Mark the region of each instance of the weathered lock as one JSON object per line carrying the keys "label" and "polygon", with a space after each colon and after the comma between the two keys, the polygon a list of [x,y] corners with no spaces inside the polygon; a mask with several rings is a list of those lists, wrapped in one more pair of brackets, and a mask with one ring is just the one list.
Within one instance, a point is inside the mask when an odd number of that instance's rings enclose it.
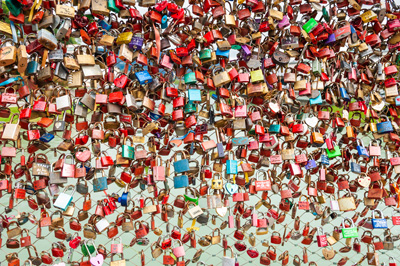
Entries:
{"label": "weathered lock", "polygon": [[93,190],[94,192],[98,192],[102,191],[107,190],[108,186],[107,182],[107,178],[104,173],[104,171],[102,171],[101,177],[97,177],[96,173],[95,176],[93,180]]}
{"label": "weathered lock", "polygon": [[220,87],[225,85],[230,82],[231,82],[228,72],[223,68],[221,67],[217,67],[213,69],[213,77],[212,77],[214,84],[216,87]]}

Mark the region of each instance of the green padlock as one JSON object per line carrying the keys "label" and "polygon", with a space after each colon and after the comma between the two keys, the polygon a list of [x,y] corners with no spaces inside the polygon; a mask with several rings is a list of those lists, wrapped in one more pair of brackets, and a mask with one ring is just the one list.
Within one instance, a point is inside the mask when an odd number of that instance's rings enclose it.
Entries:
{"label": "green padlock", "polygon": [[305,24],[304,24],[302,28],[308,33],[309,33],[315,29],[317,27],[318,23],[314,18],[312,18]]}
{"label": "green padlock", "polygon": [[[357,228],[352,220],[348,218],[346,218],[342,220],[342,234],[343,238],[358,238],[358,232]],[[350,227],[346,228],[345,227],[345,221],[349,221],[350,223]]]}
{"label": "green padlock", "polygon": [[108,0],[107,3],[107,5],[108,9],[114,12],[119,13],[120,11],[118,7],[116,7],[115,2],[114,0]]}
{"label": "green padlock", "polygon": [[127,145],[126,142],[127,140],[131,140],[130,141],[132,145],[133,141],[131,137],[130,136],[126,136],[123,141],[122,150],[122,157],[126,159],[133,160],[135,156],[134,155],[134,151],[135,153],[134,147],[130,145]]}
{"label": "green padlock", "polygon": [[186,113],[190,113],[197,112],[197,108],[195,103],[186,103],[184,107],[184,112]]}
{"label": "green padlock", "polygon": [[22,11],[22,7],[21,3],[16,0],[6,0],[6,5],[9,10],[13,16],[17,17],[21,12]]}
{"label": "green padlock", "polygon": [[251,80],[252,84],[253,83],[263,82],[264,80],[263,73],[261,69],[257,69],[259,70],[254,70],[250,72]]}
{"label": "green padlock", "polygon": [[200,60],[203,61],[211,59],[211,53],[212,53],[211,49],[204,49],[200,51],[199,56]]}
{"label": "green padlock", "polygon": [[328,158],[331,158],[329,159],[334,158],[340,156],[341,156],[341,151],[339,147],[340,146],[335,145],[333,150],[326,149],[327,154]]}
{"label": "green padlock", "polygon": [[184,77],[184,81],[186,85],[196,84],[197,80],[196,77],[195,72],[188,72],[190,73],[186,73]]}
{"label": "green padlock", "polygon": [[327,7],[323,7],[322,12],[324,20],[329,23],[330,21],[330,17],[328,12],[326,8]]}
{"label": "green padlock", "polygon": [[297,120],[302,120],[304,116],[304,113],[302,112],[298,113],[297,112],[296,119]]}
{"label": "green padlock", "polygon": [[94,245],[88,245],[85,243],[81,245],[81,250],[84,256],[89,256],[88,249],[91,255],[92,254],[95,252],[95,248]]}

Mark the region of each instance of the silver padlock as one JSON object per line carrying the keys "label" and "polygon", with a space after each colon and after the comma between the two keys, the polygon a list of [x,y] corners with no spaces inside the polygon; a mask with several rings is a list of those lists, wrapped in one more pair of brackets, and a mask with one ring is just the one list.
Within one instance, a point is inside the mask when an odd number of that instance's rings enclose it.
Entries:
{"label": "silver padlock", "polygon": [[90,92],[89,92],[85,94],[82,98],[80,102],[85,105],[85,106],[91,110],[94,110],[95,104],[95,99]]}
{"label": "silver padlock", "polygon": [[96,224],[96,229],[100,232],[101,232],[108,228],[110,224],[107,220],[108,219],[103,218],[99,220]]}
{"label": "silver padlock", "polygon": [[79,99],[77,98],[75,98],[74,101],[74,111],[75,109],[74,114],[75,116],[84,117],[86,118],[88,113],[88,108],[84,107],[83,105],[79,103]]}
{"label": "silver padlock", "polygon": [[[64,89],[62,89],[58,91],[58,94],[56,100],[56,106],[58,111],[63,111],[71,109],[72,104],[71,103],[71,97],[69,93],[70,92]],[[60,92],[63,91],[64,91],[65,94],[62,96],[60,96]]]}
{"label": "silver padlock", "polygon": [[71,27],[71,20],[69,19],[64,19],[66,20],[61,20],[60,27],[57,32],[56,35],[57,40],[62,40],[66,35],[68,31]]}

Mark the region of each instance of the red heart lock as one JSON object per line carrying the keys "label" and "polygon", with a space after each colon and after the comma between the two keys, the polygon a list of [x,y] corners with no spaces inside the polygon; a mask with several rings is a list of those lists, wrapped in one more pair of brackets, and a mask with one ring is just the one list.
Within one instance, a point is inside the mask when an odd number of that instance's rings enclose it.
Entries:
{"label": "red heart lock", "polygon": [[251,249],[250,247],[247,251],[247,253],[251,258],[255,258],[259,256],[259,252],[255,249],[251,247]]}
{"label": "red heart lock", "polygon": [[81,237],[78,236],[76,237],[69,242],[69,246],[74,249],[75,249],[79,246],[81,241]]}
{"label": "red heart lock", "polygon": [[240,241],[236,241],[234,245],[235,247],[238,251],[242,251],[246,250],[247,246],[242,242]]}

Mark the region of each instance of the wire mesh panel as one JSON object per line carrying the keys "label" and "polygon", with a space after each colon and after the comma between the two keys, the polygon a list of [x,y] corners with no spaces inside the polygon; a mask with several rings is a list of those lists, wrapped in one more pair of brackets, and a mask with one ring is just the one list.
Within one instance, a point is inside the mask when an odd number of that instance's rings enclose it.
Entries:
{"label": "wire mesh panel", "polygon": [[[260,256],[252,259],[245,250],[241,252],[234,247],[235,243],[242,243],[248,248],[256,250],[260,255],[268,250],[276,250],[277,258],[271,264],[280,263],[279,256],[288,250],[290,264],[298,255],[303,261],[303,252],[306,251],[309,263],[313,261],[319,265],[326,263],[336,263],[345,257],[349,263],[355,264],[361,260],[367,252],[367,245],[361,241],[361,248],[359,252],[355,252],[353,248],[354,240],[350,241],[342,238],[331,247],[319,248],[317,244],[317,236],[320,232],[316,234],[309,245],[302,244],[305,227],[309,224],[310,231],[314,228],[322,227],[324,232],[328,237],[333,235],[333,231],[340,228],[344,218],[353,218],[361,213],[364,207],[364,190],[359,190],[356,194],[361,201],[355,212],[332,212],[326,213],[326,217],[314,214],[310,211],[302,210],[296,204],[289,212],[282,212],[278,209],[281,199],[280,193],[268,192],[270,205],[262,206],[255,211],[260,218],[268,212],[267,206],[279,212],[281,216],[275,224],[269,228],[267,234],[257,234],[256,226],[244,231],[245,239],[239,242],[234,236],[236,228],[222,227],[221,232],[221,238],[226,237],[228,244],[232,246],[239,265],[260,264]],[[149,241],[138,241],[132,246],[132,240],[136,238],[134,231],[125,232],[119,227],[117,236],[121,237],[124,257],[128,265],[140,265],[141,251],[144,251],[146,263],[150,265],[163,265],[162,256],[155,259],[151,254],[151,244],[161,238],[161,242],[169,237],[174,227],[178,225],[178,213],[179,209],[175,207],[175,213],[167,223],[162,220],[160,215],[154,215],[154,223],[161,235],[151,232],[145,236]],[[197,243],[195,248],[191,247],[190,241],[184,244],[186,253],[184,259],[191,259],[200,248],[202,252],[199,260],[207,264],[220,265],[223,250],[222,242],[214,245],[202,246],[200,239],[211,235],[213,230],[227,222],[229,214],[234,216],[234,203],[230,202],[227,214],[223,218],[213,209],[207,209],[207,198],[204,196],[199,198],[199,205],[209,213],[209,220],[207,224],[194,223],[200,229],[195,232]],[[27,214],[33,214],[35,218],[28,219],[20,228],[27,228],[32,243],[40,255],[43,250],[51,254],[52,244],[62,240],[55,238],[55,230],[51,231],[49,227],[42,227],[40,239],[36,237],[40,210],[35,211],[29,207],[27,201],[14,199],[14,206],[11,212],[7,212],[10,196],[4,190],[1,199],[3,217],[12,221]],[[397,226],[392,224],[391,220],[393,209],[380,203],[377,207],[387,219],[389,229],[376,229],[372,230],[375,242],[385,241],[386,234],[390,233],[393,240],[397,241],[399,232]],[[42,152],[48,157],[51,164],[58,160],[59,156],[64,153],[55,148],[63,141],[60,131],[50,143],[51,148]],[[2,261],[7,264],[6,255],[13,252],[17,252],[20,259],[25,261],[29,256],[27,248],[11,249],[6,247],[7,236],[5,228],[3,232]],[[89,216],[94,213],[97,206],[97,201],[107,198],[103,191],[94,192],[92,185],[94,179],[87,181],[92,202]],[[170,189],[168,202],[172,204],[178,195],[187,194],[184,188],[174,189],[173,179],[175,174],[171,166],[168,184]],[[147,187],[130,189],[132,199],[137,207],[140,198],[153,197],[153,192],[149,192]],[[63,241],[66,245],[68,250],[61,261],[77,261],[88,260],[87,256],[83,257],[81,246],[74,250],[71,257],[67,242]],[[396,257],[399,252],[396,241],[393,250],[377,250],[380,262],[388,262],[390,257]],[[94,241],[97,246],[102,243],[109,253],[113,240],[107,237],[107,230],[98,235]],[[75,207],[74,216],[82,209],[86,197],[76,192],[73,195],[72,203]],[[244,201],[244,209],[256,207],[261,200],[261,192],[250,196],[250,201]],[[132,204],[127,208],[119,207],[112,214],[105,216],[108,222],[115,222],[118,216],[124,212],[133,208]],[[180,230],[182,235],[192,226],[193,219],[186,213],[183,217],[183,226]],[[115,174],[110,177],[108,169],[104,171],[96,171],[96,178],[104,175],[108,178],[114,177],[119,178],[124,168],[117,167]],[[105,192],[110,195],[114,193],[121,195],[125,188],[112,183]],[[102,143],[102,149],[115,160],[117,151]],[[71,230],[69,224],[70,217],[64,215],[64,226],[66,231],[74,237],[75,231]],[[326,202],[323,206],[330,206],[330,201],[338,198],[336,193],[332,195],[322,194]],[[302,178],[298,188],[303,194],[307,194],[307,185]],[[60,191],[68,185],[77,185],[77,179],[69,178],[67,183],[60,187]],[[281,244],[271,244],[271,237],[277,235],[282,238]],[[245,219],[239,215],[241,228],[251,221],[251,216]],[[357,239],[361,239],[367,228],[359,226]],[[177,147],[167,156],[162,156],[163,162],[170,159],[175,150],[182,150],[182,147]],[[203,155],[195,153],[190,157],[200,163]],[[20,158],[23,154],[19,152],[13,162],[13,168],[20,162]],[[144,215],[139,219],[151,223],[151,215]],[[193,187],[199,188],[199,173],[196,173],[196,183]],[[270,168],[280,172],[283,165],[279,165]],[[163,183],[159,181],[156,185],[159,190],[165,187]],[[303,199],[289,199],[290,204],[294,204]],[[78,137],[73,124],[72,139]],[[311,181],[318,181],[318,175],[311,175]],[[248,239],[255,236],[255,242],[253,247]],[[91,155],[91,164],[95,165],[96,156]],[[53,208],[45,210],[51,215],[57,209]],[[282,178],[282,183],[289,183],[286,175]],[[356,226],[364,218],[360,216],[356,221]],[[297,220],[299,231],[293,231]],[[328,262],[324,257],[324,253],[326,257],[334,256]],[[82,228],[88,221],[87,219],[81,222]],[[215,133],[211,132],[210,137],[215,140]],[[29,145],[24,139],[20,145]],[[371,210],[364,216],[371,217]],[[51,195],[50,189],[45,189],[46,193]],[[351,174],[350,180],[355,179],[355,175]],[[228,182],[225,175],[222,183]],[[28,153],[23,152],[28,161]],[[81,231],[77,233],[84,239]],[[108,264],[111,260],[107,259],[104,263]],[[365,137],[364,142],[368,142],[369,138]],[[145,146],[149,145],[146,138]],[[367,264],[365,259],[362,264]]]}

